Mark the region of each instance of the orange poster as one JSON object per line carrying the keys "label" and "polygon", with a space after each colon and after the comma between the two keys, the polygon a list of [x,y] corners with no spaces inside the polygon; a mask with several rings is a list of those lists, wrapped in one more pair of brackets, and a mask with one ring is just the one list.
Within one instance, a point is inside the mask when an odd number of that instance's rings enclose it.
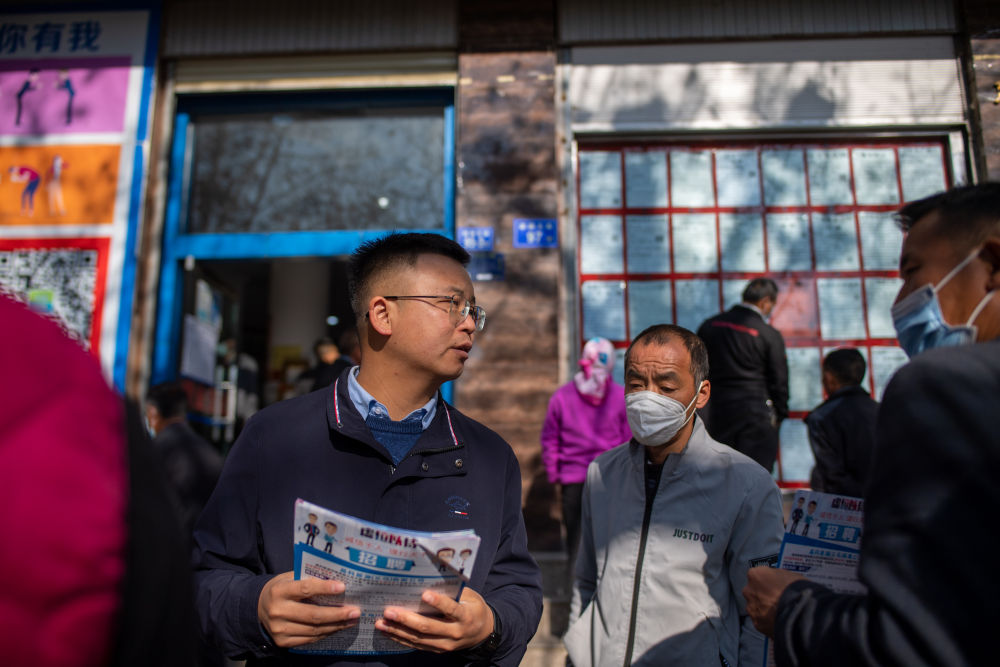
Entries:
{"label": "orange poster", "polygon": [[112,223],[118,180],[120,145],[47,145],[24,147],[13,146],[0,148],[0,225],[107,224]]}

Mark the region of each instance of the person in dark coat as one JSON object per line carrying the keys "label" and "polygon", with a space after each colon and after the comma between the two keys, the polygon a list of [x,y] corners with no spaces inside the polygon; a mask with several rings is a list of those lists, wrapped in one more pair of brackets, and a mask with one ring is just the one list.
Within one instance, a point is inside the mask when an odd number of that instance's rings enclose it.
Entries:
{"label": "person in dark coat", "polygon": [[185,390],[178,382],[160,384],[150,388],[145,401],[145,415],[153,436],[153,446],[161,463],[175,500],[185,535],[190,536],[196,521],[208,500],[221,473],[223,462],[221,454],[207,441],[192,429],[187,420],[187,396]]}
{"label": "person in dark coat", "polygon": [[780,333],[766,322],[775,306],[778,293],[777,283],[767,278],[758,278],[749,282],[742,295],[742,303],[703,322],[697,333],[705,343],[709,353],[712,397],[708,404],[699,411],[709,433],[715,440],[727,444],[761,464],[768,472],[772,471],[777,456],[779,424],[788,414],[788,371],[784,342]]}
{"label": "person in dark coat", "polygon": [[811,488],[817,491],[857,497],[863,497],[868,477],[874,442],[878,403],[860,386],[866,371],[866,363],[861,353],[852,347],[832,351],[824,358],[822,366],[822,384],[828,398],[805,418],[809,440],[816,463],[811,476]]}
{"label": "person in dark coat", "polygon": [[1000,500],[1000,433],[995,416],[1000,402],[1000,182],[962,187],[908,204],[899,213],[905,235],[900,265],[903,283],[892,310],[897,337],[912,361],[897,372],[885,390],[879,413],[870,481],[867,491],[858,574],[867,591],[864,595],[840,594],[789,571],[766,568],[752,569],[744,593],[756,627],[773,638],[778,667],[836,665],[984,665],[996,662],[995,639],[1000,580],[992,574],[1000,541],[992,527]]}
{"label": "person in dark coat", "polygon": [[331,385],[345,369],[354,365],[350,360],[341,355],[338,345],[331,339],[326,336],[317,340],[314,344],[313,349],[317,362],[315,366],[305,371],[298,377],[296,384],[303,386],[308,385],[310,391],[315,391]]}
{"label": "person in dark coat", "polygon": [[[246,659],[248,665],[380,665],[399,666],[488,664],[517,666],[542,616],[541,572],[529,552],[521,507],[521,471],[512,449],[499,435],[461,413],[442,399],[440,385],[460,376],[487,314],[477,305],[473,284],[465,267],[470,257],[460,245],[438,234],[391,234],[363,244],[351,259],[351,299],[362,346],[361,365],[344,370],[329,390],[311,393],[273,404],[251,417],[230,453],[220,482],[195,529],[196,596],[203,629],[229,657]],[[438,613],[433,618],[391,604],[382,608],[382,615],[361,617],[358,605],[320,606],[310,600],[316,595],[351,595],[349,583],[316,579],[293,579],[294,506],[297,498],[364,520],[405,529],[425,531],[474,530],[481,542],[459,600],[427,590],[421,599]],[[289,651],[338,632],[359,633],[359,624],[400,644],[400,651],[381,654],[298,655]]]}

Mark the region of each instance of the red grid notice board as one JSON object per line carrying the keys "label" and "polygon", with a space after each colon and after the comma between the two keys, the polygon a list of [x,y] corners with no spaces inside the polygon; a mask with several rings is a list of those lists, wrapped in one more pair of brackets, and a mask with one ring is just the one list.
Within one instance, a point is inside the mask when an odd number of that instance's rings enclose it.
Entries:
{"label": "red grid notice board", "polygon": [[577,252],[580,344],[594,335],[611,339],[622,354],[630,339],[649,325],[668,321],[695,331],[703,320],[738,302],[747,280],[764,275],[775,279],[781,292],[770,322],[783,334],[788,350],[791,417],[782,424],[777,479],[786,486],[805,484],[813,463],[802,418],[822,401],[821,362],[824,353],[839,347],[857,347],[869,361],[865,387],[878,399],[892,374],[907,358],[897,346],[889,309],[899,288],[898,261],[902,237],[893,217],[901,205],[945,189],[951,183],[944,141],[896,141],[845,143],[817,142],[666,145],[580,145],[577,164],[578,238]]}

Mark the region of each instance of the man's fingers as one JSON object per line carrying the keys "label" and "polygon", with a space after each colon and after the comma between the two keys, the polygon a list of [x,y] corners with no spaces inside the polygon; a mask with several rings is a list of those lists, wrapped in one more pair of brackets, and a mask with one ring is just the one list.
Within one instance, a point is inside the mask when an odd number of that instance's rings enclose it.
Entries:
{"label": "man's fingers", "polygon": [[340,581],[309,578],[310,579],[286,581],[280,584],[286,593],[285,597],[293,599],[304,600],[315,596],[324,595],[337,595],[345,592],[345,585]]}
{"label": "man's fingers", "polygon": [[[449,650],[456,637],[447,636],[455,634],[451,628],[442,628],[448,635],[440,634],[434,631],[435,627],[433,624],[425,624],[417,620],[408,618],[404,621],[401,614],[395,621],[384,618],[376,620],[375,627],[398,643],[414,648],[438,652]],[[414,625],[407,625],[406,621],[414,623]]]}
{"label": "man's fingers", "polygon": [[436,593],[430,590],[425,590],[421,597],[423,602],[436,609],[449,617],[456,619],[461,619],[464,615],[465,611],[460,603],[447,596]]}

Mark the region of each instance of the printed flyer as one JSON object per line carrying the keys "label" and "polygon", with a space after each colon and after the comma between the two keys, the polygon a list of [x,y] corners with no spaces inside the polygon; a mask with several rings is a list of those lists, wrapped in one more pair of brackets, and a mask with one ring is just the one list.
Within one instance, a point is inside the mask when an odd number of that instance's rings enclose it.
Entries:
{"label": "printed flyer", "polygon": [[[793,500],[779,556],[777,567],[800,573],[811,581],[824,585],[839,593],[850,594],[864,594],[867,590],[857,577],[857,570],[862,533],[864,499],[802,490],[797,492]],[[772,643],[768,641],[765,665],[771,667],[775,665]]]}
{"label": "printed flyer", "polygon": [[294,574],[297,581],[305,578],[334,579],[346,583],[346,591],[340,595],[320,596],[312,599],[322,605],[356,605],[362,610],[358,625],[292,651],[300,653],[335,655],[370,655],[408,652],[412,650],[393,641],[375,629],[375,621],[381,617],[386,606],[398,606],[432,615],[438,612],[421,601],[423,590],[432,589],[457,600],[472,571],[480,541],[474,531],[426,532],[405,530],[362,520],[298,499],[295,506],[294,543]]}

